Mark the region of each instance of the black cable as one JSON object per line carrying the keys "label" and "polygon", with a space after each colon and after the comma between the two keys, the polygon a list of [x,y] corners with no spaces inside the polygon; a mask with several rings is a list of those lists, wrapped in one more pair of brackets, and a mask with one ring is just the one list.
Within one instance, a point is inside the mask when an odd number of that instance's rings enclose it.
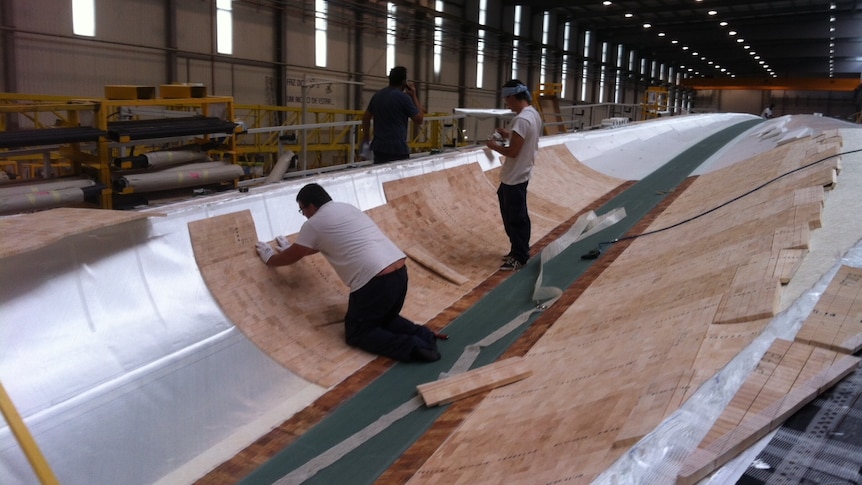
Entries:
{"label": "black cable", "polygon": [[595,249],[581,256],[582,259],[596,259],[603,251],[603,246],[608,246],[621,241],[634,239],[654,234],[672,229],[695,220],[711,213],[747,196],[782,178],[833,158],[856,153],[862,152],[862,148],[850,151],[830,155],[782,174],[728,201],[699,214],[666,227],[640,234],[618,238],[608,241],[600,242]]}

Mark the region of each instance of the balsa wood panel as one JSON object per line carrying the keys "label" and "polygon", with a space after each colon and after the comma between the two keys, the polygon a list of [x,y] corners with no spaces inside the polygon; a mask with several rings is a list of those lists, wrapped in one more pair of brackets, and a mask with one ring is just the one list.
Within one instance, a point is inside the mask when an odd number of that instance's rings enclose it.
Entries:
{"label": "balsa wood panel", "polygon": [[425,404],[429,407],[447,404],[466,397],[509,384],[527,378],[532,374],[532,370],[524,359],[517,357],[513,357],[465,372],[434,381],[419,385],[417,389]]}
{"label": "balsa wood panel", "polygon": [[860,359],[854,356],[809,345],[798,341],[793,342],[777,339],[764,355],[755,370],[743,384],[695,451],[683,463],[677,482],[681,485],[691,485],[705,477],[784,422],[789,417],[817,396],[858,367]]}
{"label": "balsa wood panel", "polygon": [[[322,386],[333,386],[366,364],[374,356],[346,346],[343,335],[343,317],[346,310],[348,291],[322,256],[314,255],[288,267],[266,268],[254,252],[255,230],[249,212],[226,215],[190,223],[189,228],[196,257],[205,281],[226,314],[253,342],[274,359],[303,377]],[[369,210],[368,214],[411,259],[409,266],[410,285],[402,315],[420,324],[429,320],[497,271],[501,255],[508,251],[508,242],[502,228],[495,190],[477,163],[384,183],[384,190],[389,200],[386,205]],[[534,229],[534,239],[546,235]],[[592,201],[581,197],[584,206]]]}
{"label": "balsa wood panel", "polygon": [[0,258],[21,254],[41,248],[71,236],[94,231],[98,229],[156,216],[165,216],[161,213],[147,212],[113,211],[97,209],[71,208],[57,208],[38,212],[0,218]]}
{"label": "balsa wood panel", "polygon": [[346,345],[343,334],[343,317],[346,311],[348,291],[322,256],[312,255],[288,267],[270,268],[261,262],[254,248],[257,237],[250,211],[242,211],[188,223],[192,244],[203,279],[225,313],[249,339],[275,360],[309,381],[325,386],[335,385],[375,356]]}
{"label": "balsa wood panel", "polygon": [[[627,447],[656,426],[695,390],[758,336],[774,311],[779,282],[775,272],[782,250],[805,251],[818,211],[812,209],[812,198],[835,182],[836,162],[828,160],[801,168],[835,152],[841,141],[831,136],[788,143],[766,153],[696,178],[649,227],[645,236],[635,239],[583,292],[534,345],[525,357],[538,372],[529,378],[491,391],[422,465],[408,483],[425,484],[474,483],[590,483],[626,451]],[[739,323],[715,324],[729,319]]]}
{"label": "balsa wood panel", "polygon": [[809,316],[805,320],[796,337],[800,341],[830,349],[852,354],[862,349],[862,268],[857,268],[842,266],[829,284]]}

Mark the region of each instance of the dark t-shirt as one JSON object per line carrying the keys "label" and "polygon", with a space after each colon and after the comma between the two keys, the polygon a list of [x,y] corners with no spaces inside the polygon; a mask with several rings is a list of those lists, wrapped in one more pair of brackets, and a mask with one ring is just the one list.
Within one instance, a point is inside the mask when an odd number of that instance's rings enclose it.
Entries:
{"label": "dark t-shirt", "polygon": [[371,145],[372,150],[383,153],[409,155],[409,148],[406,141],[407,135],[408,120],[419,113],[418,109],[411,98],[399,88],[393,87],[387,87],[373,94],[368,106],[368,110],[373,115],[374,129],[374,135]]}

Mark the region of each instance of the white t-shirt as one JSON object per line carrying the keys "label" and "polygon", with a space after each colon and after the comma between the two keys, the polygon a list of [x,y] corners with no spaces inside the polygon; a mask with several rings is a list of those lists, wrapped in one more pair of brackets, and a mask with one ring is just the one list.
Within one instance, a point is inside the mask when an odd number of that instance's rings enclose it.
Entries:
{"label": "white t-shirt", "polygon": [[351,292],[360,289],[382,270],[394,262],[405,257],[404,253],[383,233],[370,217],[356,207],[346,203],[331,201],[326,203],[302,225],[296,239],[297,244],[317,250],[325,257],[343,282],[350,287]]}
{"label": "white t-shirt", "polygon": [[527,106],[513,119],[511,131],[518,134],[524,139],[524,143],[517,157],[508,157],[502,167],[500,174],[501,182],[508,185],[517,185],[529,180],[538,148],[538,142],[541,135],[543,122],[541,116],[533,106]]}

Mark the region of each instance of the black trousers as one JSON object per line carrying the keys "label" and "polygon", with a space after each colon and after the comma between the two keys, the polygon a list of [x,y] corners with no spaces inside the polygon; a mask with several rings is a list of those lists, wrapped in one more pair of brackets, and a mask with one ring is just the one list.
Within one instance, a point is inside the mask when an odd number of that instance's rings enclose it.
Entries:
{"label": "black trousers", "polygon": [[374,157],[373,164],[381,164],[390,162],[409,159],[410,157],[409,153],[405,154],[398,154],[382,152],[374,151]]}
{"label": "black trousers", "polygon": [[515,185],[500,184],[497,192],[504,229],[510,241],[510,255],[522,264],[526,263],[529,258],[529,244],[531,233],[531,223],[527,208],[527,182]]}
{"label": "black trousers", "polygon": [[414,323],[400,315],[407,292],[408,277],[406,266],[398,270],[382,276],[375,277],[364,286],[350,294],[347,313],[345,317],[345,337],[348,344],[376,354],[383,355],[401,361],[410,361],[413,347],[436,349],[436,338],[433,332],[425,327]]}

